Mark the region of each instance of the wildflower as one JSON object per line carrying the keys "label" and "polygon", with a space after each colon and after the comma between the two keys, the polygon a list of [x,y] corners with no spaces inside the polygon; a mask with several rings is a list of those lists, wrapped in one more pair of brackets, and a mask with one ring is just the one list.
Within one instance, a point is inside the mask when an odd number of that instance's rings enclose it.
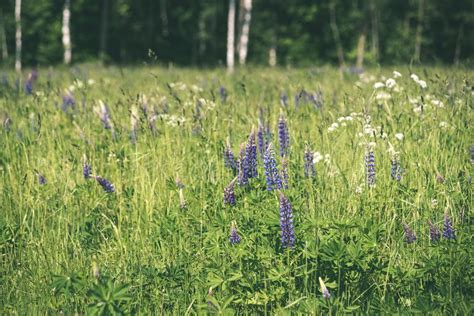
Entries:
{"label": "wildflower", "polygon": [[224,204],[227,204],[231,206],[235,206],[236,202],[235,199],[235,195],[234,188],[235,182],[237,178],[228,183],[230,184],[224,188]]}
{"label": "wildflower", "polygon": [[235,245],[241,242],[241,238],[239,235],[237,230],[235,221],[233,221],[231,225],[231,228],[229,240],[231,244],[231,245]]}
{"label": "wildflower", "polygon": [[332,132],[336,130],[339,126],[340,125],[336,122],[334,122],[334,124],[333,122],[329,128],[328,127],[328,132]]}
{"label": "wildflower", "polygon": [[394,79],[390,78],[386,81],[385,86],[386,84],[387,88],[392,89],[396,86],[396,81]]}
{"label": "wildflower", "polygon": [[221,101],[221,102],[225,103],[227,98],[227,91],[224,86],[221,86],[219,90]]}
{"label": "wildflower", "polygon": [[440,174],[437,174],[436,179],[437,182],[441,184],[443,184],[445,181],[444,177]]}
{"label": "wildflower", "polygon": [[473,165],[474,163],[474,146],[473,144],[470,148],[471,162]]}
{"label": "wildflower", "polygon": [[395,136],[396,139],[400,141],[402,141],[404,137],[405,136],[401,133],[396,133]]}
{"label": "wildflower", "polygon": [[385,101],[391,99],[391,95],[389,93],[385,92],[381,91],[383,92],[378,92],[375,97],[376,100],[379,101]]}
{"label": "wildflower", "polygon": [[288,155],[289,145],[289,135],[287,123],[285,118],[283,114],[283,112],[281,112],[280,117],[278,123],[278,132],[280,148],[280,156],[283,156]]}
{"label": "wildflower", "polygon": [[324,282],[321,278],[322,277],[319,277],[319,281],[321,289],[321,291],[323,295],[324,299],[329,299],[331,295],[330,294]]}
{"label": "wildflower", "polygon": [[444,222],[443,237],[449,239],[455,239],[455,230],[452,224],[452,222],[447,212],[445,212],[444,218]]}
{"label": "wildflower", "polygon": [[405,239],[406,243],[410,244],[416,241],[416,236],[415,234],[408,225],[404,223],[403,226],[404,227]]}
{"label": "wildflower", "polygon": [[38,181],[39,184],[41,185],[45,185],[47,183],[46,179],[44,175],[40,173],[37,173]]}
{"label": "wildflower", "polygon": [[280,102],[281,106],[286,107],[288,107],[288,95],[284,92],[283,91],[280,95]]}
{"label": "wildflower", "polygon": [[369,147],[365,157],[366,174],[366,178],[368,186],[373,186],[375,185],[376,177],[375,160],[375,156],[373,150],[368,146]]}
{"label": "wildflower", "polygon": [[239,185],[244,186],[248,184],[249,174],[250,168],[249,170],[248,160],[246,156],[245,144],[244,143],[240,145],[240,150],[239,157],[237,162],[238,168],[238,181]]}
{"label": "wildflower", "polygon": [[374,89],[377,89],[385,87],[385,84],[381,82],[376,82],[373,86]]}
{"label": "wildflower", "polygon": [[282,189],[282,182],[278,171],[274,154],[272,147],[272,144],[269,144],[265,153],[263,161],[264,165],[265,173],[266,178],[267,190],[270,191],[277,189]]}
{"label": "wildflower", "polygon": [[428,220],[429,226],[430,236],[430,240],[433,242],[439,241],[441,234],[439,230],[431,221],[432,220]]}
{"label": "wildflower", "polygon": [[259,121],[257,133],[257,139],[258,147],[260,154],[261,157],[263,157],[263,155],[266,149],[266,144],[265,133],[264,128],[261,122]]}
{"label": "wildflower", "polygon": [[247,165],[249,169],[248,176],[250,178],[255,178],[258,176],[257,167],[257,146],[255,142],[255,135],[253,127],[252,130],[249,136],[248,141],[246,147],[246,158],[247,160],[246,165]]}
{"label": "wildflower", "polygon": [[416,82],[419,81],[419,77],[415,74],[411,74],[410,77],[412,79]]}
{"label": "wildflower", "polygon": [[235,171],[237,167],[237,162],[236,164],[235,158],[230,145],[230,141],[228,139],[224,150],[224,159],[225,167],[231,169]]}
{"label": "wildflower", "polygon": [[401,168],[400,163],[398,159],[398,155],[397,154],[393,154],[392,158],[391,167],[391,177],[392,179],[397,181],[400,182],[401,178]]}
{"label": "wildflower", "polygon": [[92,275],[95,279],[99,279],[100,278],[100,274],[99,265],[97,263],[96,257],[94,254],[92,261]]}
{"label": "wildflower", "polygon": [[64,112],[66,112],[69,107],[74,107],[76,103],[71,91],[69,90],[67,90],[65,94],[62,98],[63,100],[62,106],[61,107]]}
{"label": "wildflower", "polygon": [[313,164],[315,164],[323,160],[324,158],[324,156],[319,152],[314,152],[313,157]]}
{"label": "wildflower", "polygon": [[99,176],[96,176],[95,178],[96,180],[101,186],[106,193],[114,193],[115,191],[114,185],[106,179]]}
{"label": "wildflower", "polygon": [[304,175],[306,178],[311,177],[315,177],[316,175],[316,171],[313,159],[314,159],[313,153],[310,151],[308,147],[305,148],[304,157]]}
{"label": "wildflower", "polygon": [[185,186],[181,180],[178,176],[176,176],[175,181],[176,187],[179,189],[184,189],[185,187]]}
{"label": "wildflower", "polygon": [[86,178],[86,180],[90,178],[91,178],[91,166],[86,162],[84,162],[83,167],[83,175],[85,180]]}
{"label": "wildflower", "polygon": [[280,220],[281,232],[282,244],[283,248],[293,248],[295,244],[295,237],[293,224],[293,220],[292,207],[290,203],[283,193],[280,193]]}
{"label": "wildflower", "polygon": [[282,180],[283,187],[284,189],[288,189],[288,182],[289,178],[288,171],[288,161],[285,155],[282,159],[281,164],[281,174],[280,176]]}
{"label": "wildflower", "polygon": [[213,296],[213,291],[211,286],[208,291],[208,300],[207,302],[208,308],[214,308],[215,306],[211,299]]}
{"label": "wildflower", "polygon": [[426,81],[422,80],[419,80],[418,83],[422,89],[426,89],[427,87]]}
{"label": "wildflower", "polygon": [[439,127],[445,129],[446,129],[449,125],[447,122],[443,121],[439,123]]}
{"label": "wildflower", "polygon": [[400,73],[397,71],[393,71],[393,77],[396,78],[402,77],[401,73]]}
{"label": "wildflower", "polygon": [[103,101],[99,100],[99,106],[95,108],[95,112],[97,113],[105,129],[112,129],[112,125],[109,111],[107,107]]}

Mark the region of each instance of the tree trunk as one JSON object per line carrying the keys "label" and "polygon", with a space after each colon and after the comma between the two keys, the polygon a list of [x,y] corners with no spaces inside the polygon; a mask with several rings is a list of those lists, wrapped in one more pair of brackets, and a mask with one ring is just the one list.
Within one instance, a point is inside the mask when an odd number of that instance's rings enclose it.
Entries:
{"label": "tree trunk", "polygon": [[421,48],[422,41],[422,37],[424,18],[424,0],[418,0],[418,20],[415,39],[415,49],[414,56],[413,58],[415,62],[420,62]]}
{"label": "tree trunk", "polygon": [[229,72],[232,72],[234,68],[234,54],[235,20],[235,0],[229,0],[228,22],[227,43],[227,67]]}
{"label": "tree trunk", "polygon": [[15,34],[16,41],[16,52],[15,65],[15,69],[17,72],[21,72],[22,65],[21,62],[22,37],[21,22],[21,0],[16,0],[15,3],[15,13],[16,35]]}
{"label": "tree trunk", "polygon": [[335,5],[335,1],[333,0],[329,3],[330,15],[330,24],[332,31],[334,40],[336,45],[339,64],[340,68],[344,68],[345,64],[344,60],[344,56],[343,49],[340,37],[336,19]]}
{"label": "tree trunk", "polygon": [[269,50],[269,66],[273,67],[276,66],[277,62],[277,54],[275,45],[272,45]]}
{"label": "tree trunk", "polygon": [[365,51],[366,33],[365,26],[364,29],[360,35],[359,36],[357,48],[357,56],[356,67],[358,68],[362,68],[363,66]]}
{"label": "tree trunk", "polygon": [[2,59],[5,60],[8,58],[8,51],[6,39],[5,26],[4,18],[2,10],[0,8],[0,43],[2,47]]}
{"label": "tree trunk", "polygon": [[463,34],[463,26],[461,23],[458,30],[458,35],[457,37],[454,55],[454,61],[453,61],[455,66],[458,66],[459,64],[460,57],[461,53],[461,46]]}
{"label": "tree trunk", "polygon": [[161,13],[160,15],[162,26],[162,34],[164,37],[168,36],[168,21],[166,5],[166,0],[160,0],[160,9]]}
{"label": "tree trunk", "polygon": [[243,20],[239,43],[239,63],[243,66],[246,62],[248,48],[249,34],[251,18],[252,0],[242,0],[243,7],[241,9],[244,11],[243,16]]}
{"label": "tree trunk", "polygon": [[100,45],[99,48],[99,58],[103,61],[104,61],[106,54],[107,46],[108,24],[108,14],[109,0],[103,0],[102,14],[101,21]]}
{"label": "tree trunk", "polygon": [[377,8],[375,2],[375,0],[371,0],[370,2],[371,24],[371,53],[375,61],[377,61],[379,54],[379,38],[378,25],[379,20]]}
{"label": "tree trunk", "polygon": [[62,40],[64,48],[64,62],[67,66],[71,63],[72,53],[71,45],[70,32],[70,0],[65,0],[65,3],[63,11],[63,15],[62,36]]}

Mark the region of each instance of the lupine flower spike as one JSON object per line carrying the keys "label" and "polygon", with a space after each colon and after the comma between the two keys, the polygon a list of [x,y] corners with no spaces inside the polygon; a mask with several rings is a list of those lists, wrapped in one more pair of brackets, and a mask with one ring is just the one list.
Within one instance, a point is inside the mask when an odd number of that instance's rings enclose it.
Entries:
{"label": "lupine flower spike", "polygon": [[237,168],[237,164],[232,150],[231,147],[229,139],[227,139],[226,145],[224,149],[224,159],[225,167],[231,169],[235,171]]}
{"label": "lupine flower spike", "polygon": [[252,127],[251,133],[250,133],[246,147],[246,153],[247,165],[249,169],[249,172],[248,177],[251,178],[255,178],[258,176],[257,165],[258,164],[257,157],[257,146],[256,144],[254,128]]}
{"label": "lupine flower spike", "polygon": [[228,186],[224,188],[224,204],[227,204],[231,206],[235,206],[236,203],[235,198],[235,194],[234,189],[237,178],[236,178],[230,182]]}
{"label": "lupine flower spike", "polygon": [[280,116],[278,123],[278,132],[280,148],[280,156],[288,156],[289,150],[289,135],[287,123],[283,113],[281,111]]}
{"label": "lupine flower spike", "polygon": [[240,186],[244,186],[248,184],[249,174],[250,170],[246,156],[246,147],[244,143],[240,145],[240,149],[239,156],[237,164],[238,164],[238,182]]}
{"label": "lupine flower spike", "polygon": [[277,189],[282,189],[282,182],[277,167],[271,142],[266,149],[263,161],[264,165],[265,173],[266,178],[267,190],[270,191]]}
{"label": "lupine flower spike", "polygon": [[367,152],[365,158],[366,175],[367,185],[370,187],[374,186],[376,181],[375,157],[372,147],[372,146],[368,145],[367,148]]}
{"label": "lupine flower spike", "polygon": [[455,231],[448,213],[446,211],[444,217],[444,222],[443,237],[449,239],[454,239],[456,238],[455,233]]}
{"label": "lupine flower spike", "polygon": [[88,164],[86,155],[84,155],[83,158],[83,175],[86,180],[90,178],[91,178],[92,169],[90,165]]}
{"label": "lupine flower spike", "polygon": [[235,220],[233,221],[231,225],[230,235],[229,240],[231,244],[231,245],[235,245],[241,242],[241,238],[238,233]]}
{"label": "lupine flower spike", "polygon": [[44,175],[40,173],[37,173],[38,181],[39,184],[41,185],[45,185],[47,183],[46,179]]}
{"label": "lupine flower spike", "polygon": [[290,203],[283,193],[280,192],[280,196],[279,200],[280,204],[280,215],[281,237],[282,245],[284,249],[287,248],[292,249],[295,244],[295,238],[293,222],[293,218],[292,207]]}
{"label": "lupine flower spike", "polygon": [[265,132],[264,127],[260,120],[259,119],[257,134],[257,140],[258,148],[260,153],[260,157],[262,158],[266,149],[266,145]]}
{"label": "lupine flower spike", "polygon": [[400,182],[401,178],[401,168],[398,156],[395,152],[392,156],[391,169],[391,176],[392,180],[396,180],[396,181]]}
{"label": "lupine flower spike", "polygon": [[104,102],[101,100],[99,100],[99,106],[94,108],[94,109],[102,123],[105,129],[111,129],[113,128],[112,123],[110,118],[110,114],[108,109]]}
{"label": "lupine flower spike", "polygon": [[304,175],[307,179],[309,177],[314,178],[316,175],[316,171],[315,166],[313,160],[313,154],[307,146],[306,146],[304,154]]}
{"label": "lupine flower spike", "polygon": [[406,243],[410,244],[416,241],[416,236],[412,229],[406,224],[404,222],[403,227],[404,227],[405,239]]}
{"label": "lupine flower spike", "polygon": [[430,240],[433,242],[437,242],[440,238],[441,234],[438,228],[429,220],[428,222],[429,224]]}
{"label": "lupine flower spike", "polygon": [[324,282],[321,277],[319,277],[319,281],[321,289],[322,295],[323,293],[323,298],[325,299],[329,299],[331,295],[328,290]]}
{"label": "lupine flower spike", "polygon": [[98,182],[106,193],[114,193],[115,191],[114,185],[109,181],[106,179],[99,176],[95,176],[96,181]]}
{"label": "lupine flower spike", "polygon": [[221,102],[225,103],[227,98],[227,92],[224,86],[221,86],[219,90],[221,101]]}

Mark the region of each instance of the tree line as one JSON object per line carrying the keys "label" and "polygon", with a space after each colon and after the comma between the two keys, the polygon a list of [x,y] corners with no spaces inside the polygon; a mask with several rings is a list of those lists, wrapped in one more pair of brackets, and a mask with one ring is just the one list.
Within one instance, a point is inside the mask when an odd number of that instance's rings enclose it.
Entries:
{"label": "tree line", "polygon": [[42,0],[1,0],[0,5],[0,35],[1,61],[4,66],[14,65],[18,71],[22,65],[34,66],[65,63],[67,64],[100,60],[106,63],[121,63],[154,62],[196,66],[226,65],[232,70],[235,62],[264,65],[314,65],[332,63],[345,67],[362,67],[367,64],[426,63],[458,64],[462,62],[472,65],[474,13],[474,2],[467,0],[447,1],[441,0],[270,0]]}

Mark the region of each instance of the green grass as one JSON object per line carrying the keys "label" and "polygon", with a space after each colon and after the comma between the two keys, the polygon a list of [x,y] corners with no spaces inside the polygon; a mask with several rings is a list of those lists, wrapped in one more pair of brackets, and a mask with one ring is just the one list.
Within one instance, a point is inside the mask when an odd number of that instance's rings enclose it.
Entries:
{"label": "green grass", "polygon": [[[472,186],[473,166],[469,149],[474,144],[472,70],[431,68],[411,70],[428,83],[424,90],[411,79],[408,68],[398,68],[404,77],[397,78],[398,93],[386,88],[374,90],[373,83],[392,77],[392,68],[370,69],[364,75],[370,82],[327,68],[305,70],[259,69],[226,74],[224,70],[208,70],[148,68],[96,68],[84,65],[68,71],[40,69],[33,96],[13,89],[14,73],[9,73],[10,88],[0,87],[0,115],[11,120],[0,131],[0,206],[0,310],[2,314],[99,313],[109,311],[140,314],[169,313],[177,314],[214,312],[251,314],[264,313],[404,313],[473,314]],[[222,151],[228,137],[236,157],[241,143],[245,143],[253,126],[258,126],[259,108],[272,129],[274,148],[279,152],[276,126],[281,110],[287,119],[290,133],[289,189],[283,191],[293,206],[296,242],[293,252],[281,249],[278,193],[266,191],[263,167],[259,157],[259,178],[251,179],[249,188],[236,187],[236,207],[223,204],[223,190],[236,175],[224,167]],[[442,230],[445,211],[449,214],[456,230],[456,240],[429,241],[429,219]],[[317,177],[311,180],[303,177],[303,157],[305,146],[331,158],[316,163]],[[375,142],[376,186],[370,189],[365,183],[364,157],[367,142]],[[94,174],[103,176],[115,185],[116,193],[106,194],[95,180],[82,178],[82,155],[86,155]],[[303,89],[310,92],[322,91],[324,100],[319,110],[309,103],[294,107],[294,95]],[[156,121],[156,134],[152,133],[141,110],[143,94],[159,114],[168,113]],[[115,135],[103,128],[94,109],[102,99],[110,109]],[[403,172],[400,183],[390,178],[390,143],[398,153]],[[61,111],[62,94],[75,81],[76,108]],[[135,145],[130,140],[130,112],[133,105],[139,109],[140,124]],[[235,219],[242,242],[232,247],[229,242],[230,225]],[[410,245],[404,240],[403,222],[413,229],[418,239]],[[176,177],[182,180],[187,207],[181,209]],[[323,278],[332,296],[330,300],[323,299],[317,278]],[[329,133],[331,124],[353,113],[353,120]],[[423,113],[415,113],[409,100],[423,96]],[[377,136],[362,133],[369,114]],[[288,93],[289,107],[281,107],[279,97],[282,92]],[[229,94],[225,103],[220,100],[219,89],[222,84]],[[375,100],[381,90],[391,94],[390,100]],[[169,124],[170,115],[185,119],[178,125]],[[36,171],[44,175],[48,183],[39,186]],[[100,278],[93,276],[93,265],[98,267]],[[445,107],[435,106],[433,100],[441,100]],[[196,110],[200,97],[207,101]],[[396,132],[405,135],[401,141],[395,138]]]}

